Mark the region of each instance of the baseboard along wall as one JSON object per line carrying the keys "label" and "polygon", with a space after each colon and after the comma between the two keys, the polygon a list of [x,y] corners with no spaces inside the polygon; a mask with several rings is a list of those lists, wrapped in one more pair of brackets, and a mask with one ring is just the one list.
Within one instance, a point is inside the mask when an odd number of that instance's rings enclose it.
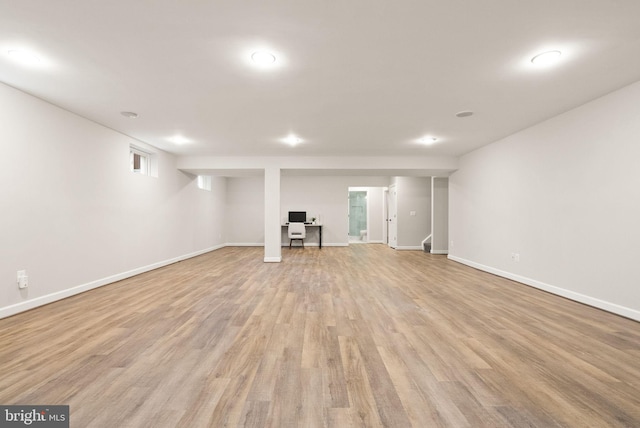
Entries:
{"label": "baseboard along wall", "polygon": [[633,320],[640,321],[640,311],[629,308],[569,290],[505,271],[481,264],[455,256],[449,255],[447,259],[499,276],[551,293],[571,300],[613,313]]}

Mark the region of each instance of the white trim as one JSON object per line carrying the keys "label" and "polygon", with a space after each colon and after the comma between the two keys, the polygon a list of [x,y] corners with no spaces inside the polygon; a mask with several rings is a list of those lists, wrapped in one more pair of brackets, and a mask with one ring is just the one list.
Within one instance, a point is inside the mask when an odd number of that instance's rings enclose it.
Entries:
{"label": "white trim", "polygon": [[437,254],[444,255],[448,254],[448,250],[433,250],[433,249],[429,251],[431,252],[429,253],[433,254]]}
{"label": "white trim", "polygon": [[225,246],[230,247],[264,247],[264,243],[225,243],[224,247]]}
{"label": "white trim", "polygon": [[[324,243],[323,241],[322,247],[345,247],[350,245],[347,243]],[[307,247],[319,247],[319,244],[316,242],[311,242],[307,243],[305,240],[304,246]],[[284,243],[283,241],[282,246],[283,247],[289,247],[289,243]],[[297,244],[297,246],[294,242],[293,246],[297,247],[301,247],[301,245]]]}
{"label": "white trim", "polygon": [[427,241],[431,239],[432,238],[432,234],[429,234],[421,243],[424,249],[424,244],[428,242]]}
{"label": "white trim", "polygon": [[[264,247],[264,243],[225,243],[224,246],[231,247]],[[345,247],[349,245],[348,243],[324,243],[323,241],[322,247]],[[319,246],[318,242],[306,242],[305,240],[304,247],[317,247]],[[286,242],[282,242],[280,247],[288,247],[290,243]],[[298,245],[293,244],[297,247],[301,247]],[[377,243],[382,243],[381,241]],[[371,241],[367,243],[372,243]]]}
{"label": "white trim", "polygon": [[640,321],[640,311],[602,300],[569,290],[548,284],[532,279],[471,261],[455,256],[449,255],[448,259],[464,264],[477,269],[503,277],[562,297],[619,315],[625,317],[638,321]]}
{"label": "white trim", "polygon": [[424,251],[422,246],[398,246],[394,248],[397,250],[417,250]]}
{"label": "white trim", "polygon": [[265,257],[264,260],[265,263],[279,263],[282,261],[282,257]]}
{"label": "white trim", "polygon": [[0,319],[7,317],[75,295],[118,281],[146,272],[184,260],[204,254],[224,247],[224,245],[218,245],[209,248],[155,263],[93,281],[67,289],[5,307],[0,308]]}
{"label": "white trim", "polygon": [[366,243],[371,244],[385,244],[387,243],[383,240],[369,240],[371,241],[367,241]]}

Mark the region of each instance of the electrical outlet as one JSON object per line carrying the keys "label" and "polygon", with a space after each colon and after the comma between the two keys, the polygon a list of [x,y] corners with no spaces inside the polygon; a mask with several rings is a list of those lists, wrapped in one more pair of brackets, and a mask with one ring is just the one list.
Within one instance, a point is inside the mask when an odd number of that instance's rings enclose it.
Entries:
{"label": "electrical outlet", "polygon": [[28,287],[28,277],[26,271],[27,270],[19,270],[21,271],[17,271],[17,282],[20,289],[23,289]]}

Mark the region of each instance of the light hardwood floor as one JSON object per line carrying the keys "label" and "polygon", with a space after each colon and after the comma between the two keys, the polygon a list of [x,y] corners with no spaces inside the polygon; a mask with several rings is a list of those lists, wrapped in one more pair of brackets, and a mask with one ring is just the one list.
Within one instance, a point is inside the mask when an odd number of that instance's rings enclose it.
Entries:
{"label": "light hardwood floor", "polygon": [[382,245],[356,245],[349,247],[284,249],[282,264],[263,263],[263,248],[225,248],[21,314],[0,321],[0,404],[70,404],[72,427],[212,427],[235,426],[284,428],[291,427],[640,427],[640,323],[629,320],[460,265],[445,258],[416,251],[394,251]]}

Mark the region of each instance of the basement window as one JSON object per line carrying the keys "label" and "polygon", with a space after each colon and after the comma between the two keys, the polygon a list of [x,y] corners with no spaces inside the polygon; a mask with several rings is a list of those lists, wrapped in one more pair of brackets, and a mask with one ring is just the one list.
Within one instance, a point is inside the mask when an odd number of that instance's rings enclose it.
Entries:
{"label": "basement window", "polygon": [[135,173],[143,175],[149,175],[150,167],[150,162],[151,154],[139,149],[139,148],[130,145],[130,170]]}
{"label": "basement window", "polygon": [[197,187],[202,190],[211,191],[211,176],[198,175],[197,180]]}

